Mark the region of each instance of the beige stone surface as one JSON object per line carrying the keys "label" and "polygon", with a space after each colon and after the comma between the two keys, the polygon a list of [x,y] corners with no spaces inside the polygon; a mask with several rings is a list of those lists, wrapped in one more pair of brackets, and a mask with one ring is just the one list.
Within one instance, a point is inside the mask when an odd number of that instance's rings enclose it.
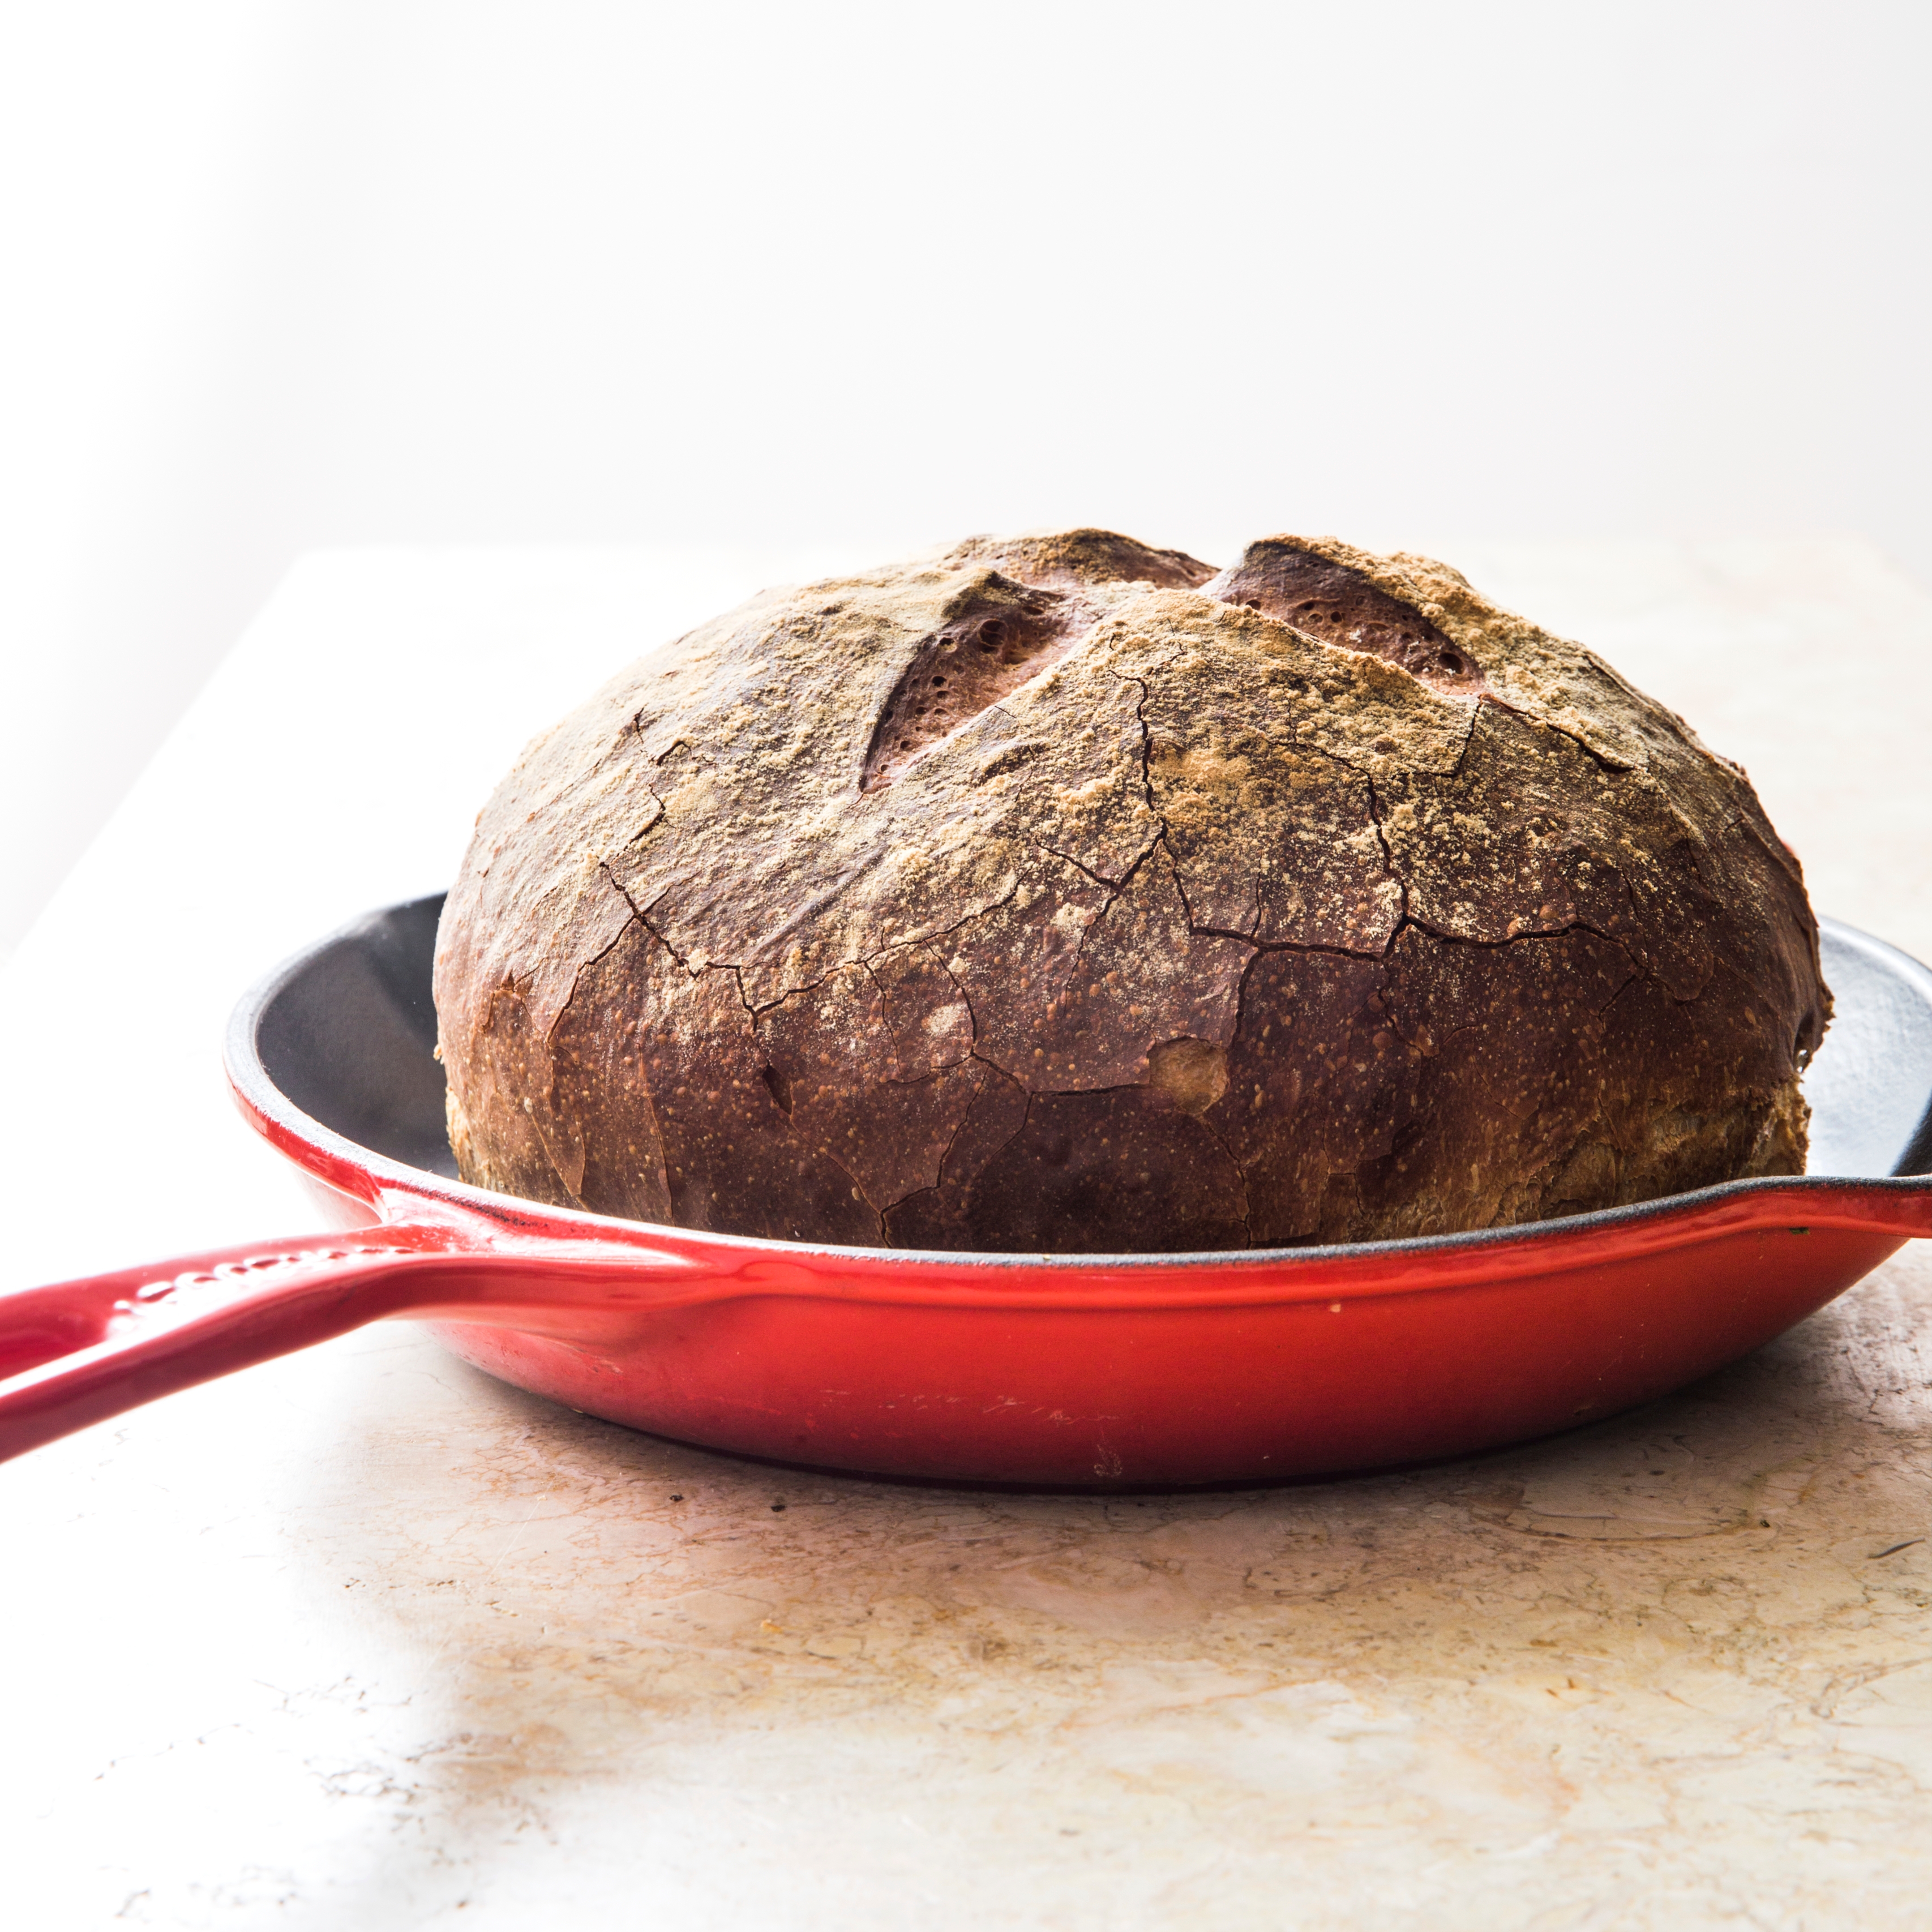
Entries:
{"label": "beige stone surface", "polygon": [[932,1924],[1353,1926],[1420,1916],[1447,1928],[1921,1925],[1932,1870],[1932,1357],[1918,1340],[1932,1311],[1932,1267],[1913,1256],[1755,1358],[1670,1400],[1562,1440],[1449,1466],[1298,1488],[1096,1498],[890,1486],[751,1465],[619,1431],[494,1384],[407,1331],[382,1331],[166,1406],[118,1435],[49,1450],[10,1495],[10,1546],[61,1560],[9,1607],[15,1656],[80,1666],[16,1684],[8,1699],[14,1865],[43,1876],[49,1924],[295,1926]]}
{"label": "beige stone surface", "polygon": [[[1837,1304],[1756,1356],[1664,1402],[1564,1438],[1448,1466],[1291,1488],[1093,1498],[895,1485],[757,1466],[624,1432],[491,1383],[407,1327],[379,1329],[158,1405],[0,1469],[8,1674],[0,1794],[10,1922],[37,1927],[735,1927],[1346,1928],[1414,1921],[1488,1931],[1922,1925],[1932,1858],[1932,1256],[1909,1250]],[[254,970],[357,906],[425,888],[451,865],[506,741],[676,610],[662,560],[386,556],[317,560],[278,596],[11,964],[3,988],[20,1016],[0,1154],[10,1222],[7,1284],[306,1225],[294,1185],[229,1116],[210,1064],[220,1016]],[[1854,546],[1710,565],[1695,551],[1460,554],[1484,587],[1598,646],[1745,762],[1811,868],[1820,903],[1922,950],[1928,780],[1873,758],[1926,718],[1932,602]],[[1860,670],[1793,689],[1821,655]],[[446,697],[452,661],[475,673],[471,698]]]}

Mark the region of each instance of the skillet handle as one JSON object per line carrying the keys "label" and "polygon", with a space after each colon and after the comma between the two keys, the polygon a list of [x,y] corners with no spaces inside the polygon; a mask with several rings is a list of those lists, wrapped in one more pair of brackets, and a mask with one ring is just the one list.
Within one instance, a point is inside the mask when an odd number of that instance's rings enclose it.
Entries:
{"label": "skillet handle", "polygon": [[484,1233],[456,1222],[403,1220],[334,1236],[324,1234],[273,1248],[250,1244],[0,1296],[0,1462],[161,1396],[395,1315],[459,1308],[522,1328],[543,1329],[544,1312],[610,1304],[614,1286],[632,1304],[647,1300],[652,1274],[692,1275],[688,1261],[632,1246],[550,1252],[540,1261],[500,1247]]}

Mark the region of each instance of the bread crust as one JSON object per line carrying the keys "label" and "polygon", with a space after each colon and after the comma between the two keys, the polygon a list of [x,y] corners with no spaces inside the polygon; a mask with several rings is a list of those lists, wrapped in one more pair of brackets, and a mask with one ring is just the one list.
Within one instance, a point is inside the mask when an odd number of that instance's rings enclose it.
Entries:
{"label": "bread crust", "polygon": [[1807,1114],[1797,1083],[1830,1013],[1802,874],[1740,770],[1588,652],[1496,608],[1444,564],[1318,538],[1266,538],[1226,571],[1102,531],[972,541],[912,562],[762,596],[633,664],[529,747],[484,808],[440,931],[435,987],[453,1144],[465,1178],[512,1194],[651,1221],[776,1238],[952,1250],[1166,1252],[1355,1240],[1510,1224],[1640,1200],[1746,1174],[1802,1172]]}

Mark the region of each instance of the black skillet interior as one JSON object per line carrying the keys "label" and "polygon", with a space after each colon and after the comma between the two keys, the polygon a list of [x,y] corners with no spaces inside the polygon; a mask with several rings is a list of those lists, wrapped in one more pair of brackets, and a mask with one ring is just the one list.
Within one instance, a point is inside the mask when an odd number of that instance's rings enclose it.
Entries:
{"label": "black skillet interior", "polygon": [[[254,1046],[269,1080],[302,1112],[357,1144],[418,1169],[454,1179],[456,1168],[445,1134],[443,1069],[432,1056],[436,1036],[430,976],[442,895],[374,912],[302,955],[278,975],[259,1012]],[[1855,929],[1829,920],[1820,922],[1826,977],[1834,994],[1836,1015],[1805,1084],[1814,1112],[1809,1172],[1814,1175],[1869,1178],[1932,1172],[1932,972],[1902,952]]]}
{"label": "black skillet interior", "polygon": [[261,1007],[254,1047],[269,1081],[302,1111],[350,1142],[407,1166],[453,1180],[458,1175],[446,1131],[444,1070],[434,1055],[437,1036],[431,987],[436,932],[445,896],[439,894],[370,914],[290,962]]}

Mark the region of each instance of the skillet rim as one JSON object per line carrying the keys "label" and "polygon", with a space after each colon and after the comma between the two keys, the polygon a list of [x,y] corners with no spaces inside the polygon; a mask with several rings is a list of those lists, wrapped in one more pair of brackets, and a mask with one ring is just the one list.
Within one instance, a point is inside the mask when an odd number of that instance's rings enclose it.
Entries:
{"label": "skillet rim", "polygon": [[[743,1257],[751,1252],[779,1260],[806,1257],[864,1264],[868,1272],[897,1263],[992,1271],[1019,1268],[1078,1275],[1210,1271],[1223,1275],[1387,1259],[1395,1261],[1570,1244],[1570,1241],[1677,1219],[1696,1221],[1701,1210],[1766,1193],[1810,1195],[1824,1204],[1844,1192],[1910,1197],[1932,1194],[1932,1171],[1894,1172],[1887,1176],[1776,1175],[1738,1179],[1639,1203],[1510,1226],[1366,1242],[1175,1252],[1080,1253],[899,1249],[786,1240],[644,1222],[510,1196],[413,1166],[355,1142],[303,1111],[275,1083],[262,1058],[258,1037],[270,1007],[302,973],[332,947],[364,935],[372,920],[442,905],[441,891],[370,909],[310,942],[263,974],[238,1000],[225,1028],[223,1061],[234,1096],[253,1125],[310,1176],[336,1186],[324,1166],[352,1170],[378,1183],[374,1198],[340,1188],[377,1206],[391,1192],[452,1204],[510,1233],[531,1234],[533,1222],[580,1226],[586,1235],[640,1246],[655,1236]],[[1932,969],[1888,942],[1841,921],[1820,916],[1818,926],[1906,984],[1932,1012]],[[1932,1090],[1899,1163],[1932,1169]],[[322,1156],[322,1166],[292,1154],[297,1146]]]}

